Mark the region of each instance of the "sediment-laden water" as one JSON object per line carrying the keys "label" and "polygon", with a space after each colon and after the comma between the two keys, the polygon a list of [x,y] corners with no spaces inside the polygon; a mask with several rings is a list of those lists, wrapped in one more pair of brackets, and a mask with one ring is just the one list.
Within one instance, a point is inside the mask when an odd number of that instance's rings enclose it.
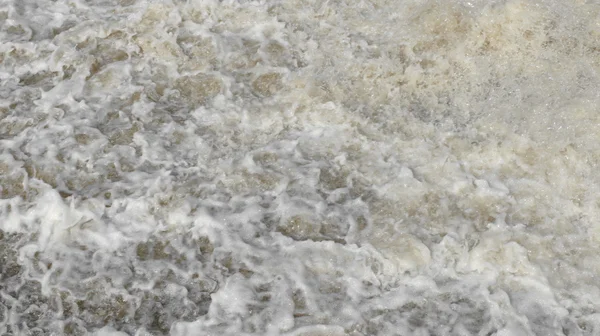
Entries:
{"label": "sediment-laden water", "polygon": [[600,4],[594,0],[546,1],[288,0],[284,1],[4,0],[0,6],[0,335],[333,335],[457,335],[508,336],[600,335]]}

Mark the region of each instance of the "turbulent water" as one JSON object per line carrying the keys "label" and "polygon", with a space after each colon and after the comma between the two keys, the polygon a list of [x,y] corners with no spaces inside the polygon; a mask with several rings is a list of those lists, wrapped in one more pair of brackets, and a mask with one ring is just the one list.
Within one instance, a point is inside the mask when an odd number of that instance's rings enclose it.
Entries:
{"label": "turbulent water", "polygon": [[600,3],[595,1],[337,0],[226,1],[208,0],[2,0],[0,8],[0,335],[274,335],[307,336],[409,335],[554,336],[600,335]]}

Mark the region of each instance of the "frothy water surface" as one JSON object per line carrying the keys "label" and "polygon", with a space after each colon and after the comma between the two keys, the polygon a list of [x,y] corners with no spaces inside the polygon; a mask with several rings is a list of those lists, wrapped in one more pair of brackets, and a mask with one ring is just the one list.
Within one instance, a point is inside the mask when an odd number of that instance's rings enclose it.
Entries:
{"label": "frothy water surface", "polygon": [[288,0],[284,1],[5,0],[0,9],[0,335],[352,335],[546,335],[600,335],[600,175],[600,5],[593,0],[393,1]]}

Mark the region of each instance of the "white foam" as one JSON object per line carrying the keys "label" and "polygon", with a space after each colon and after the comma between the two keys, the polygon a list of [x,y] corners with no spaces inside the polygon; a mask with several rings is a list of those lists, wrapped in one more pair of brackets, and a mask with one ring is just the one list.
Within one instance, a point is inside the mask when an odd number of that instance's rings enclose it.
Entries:
{"label": "white foam", "polygon": [[[372,335],[403,334],[598,335],[597,311],[600,298],[597,246],[600,239],[598,195],[600,76],[600,8],[596,3],[525,0],[489,1],[374,1],[351,3],[328,1],[183,1],[109,0],[94,3],[26,0],[7,3],[0,12],[0,99],[0,245],[6,277],[1,296],[17,299],[10,327],[0,326],[0,334],[45,332],[60,334],[72,329],[99,335],[145,334],[202,335]],[[47,301],[31,302],[37,280]],[[37,323],[30,320],[35,307],[49,307]]]}

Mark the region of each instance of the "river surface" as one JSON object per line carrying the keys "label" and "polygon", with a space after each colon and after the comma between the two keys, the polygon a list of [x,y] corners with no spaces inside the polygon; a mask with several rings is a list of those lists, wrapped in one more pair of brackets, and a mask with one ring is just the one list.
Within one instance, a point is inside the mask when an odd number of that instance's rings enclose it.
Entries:
{"label": "river surface", "polygon": [[438,336],[572,336],[600,334],[600,2],[579,0],[356,0],[217,1],[213,0],[2,0],[0,6],[0,335],[194,336],[217,335],[357,336],[361,335]]}

